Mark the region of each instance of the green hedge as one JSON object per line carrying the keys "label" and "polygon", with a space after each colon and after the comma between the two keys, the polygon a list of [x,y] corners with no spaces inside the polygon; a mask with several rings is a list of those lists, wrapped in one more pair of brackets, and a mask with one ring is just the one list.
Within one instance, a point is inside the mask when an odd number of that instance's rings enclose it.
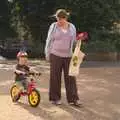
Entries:
{"label": "green hedge", "polygon": [[120,35],[119,33],[115,33],[111,31],[103,30],[105,31],[96,30],[95,32],[95,29],[92,33],[91,31],[90,38],[88,41],[88,43],[82,44],[82,50],[84,50],[86,52],[120,52]]}

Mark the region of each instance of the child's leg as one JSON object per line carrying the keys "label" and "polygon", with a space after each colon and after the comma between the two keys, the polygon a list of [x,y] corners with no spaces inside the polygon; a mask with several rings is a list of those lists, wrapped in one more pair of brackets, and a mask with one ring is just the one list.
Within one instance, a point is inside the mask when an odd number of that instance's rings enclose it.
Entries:
{"label": "child's leg", "polygon": [[22,80],[22,84],[24,88],[24,90],[27,90],[28,86],[28,82],[27,79],[23,79],[25,80]]}
{"label": "child's leg", "polygon": [[14,101],[12,102],[17,102],[18,99],[21,92],[23,88],[21,82],[22,81],[16,81],[15,83],[16,87],[16,91],[12,99]]}
{"label": "child's leg", "polygon": [[20,93],[23,89],[23,86],[21,81],[16,81],[15,83]]}
{"label": "child's leg", "polygon": [[24,75],[19,75],[16,82],[18,87],[19,87],[20,91],[23,91],[24,89],[24,80],[26,79]]}

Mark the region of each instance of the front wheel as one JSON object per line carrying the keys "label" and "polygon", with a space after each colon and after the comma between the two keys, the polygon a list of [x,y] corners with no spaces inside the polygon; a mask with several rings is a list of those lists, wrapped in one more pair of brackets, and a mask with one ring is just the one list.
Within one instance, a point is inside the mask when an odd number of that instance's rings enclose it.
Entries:
{"label": "front wheel", "polygon": [[33,89],[29,95],[28,94],[28,98],[29,104],[33,107],[37,107],[38,106],[40,102],[40,97],[41,99],[40,94],[38,91],[39,90]]}

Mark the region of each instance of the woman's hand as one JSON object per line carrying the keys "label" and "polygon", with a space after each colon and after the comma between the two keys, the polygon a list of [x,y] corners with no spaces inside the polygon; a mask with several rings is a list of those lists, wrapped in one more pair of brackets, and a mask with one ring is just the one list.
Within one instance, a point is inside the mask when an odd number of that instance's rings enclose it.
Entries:
{"label": "woman's hand", "polygon": [[47,56],[46,57],[46,61],[48,61],[49,63],[50,59],[49,55]]}

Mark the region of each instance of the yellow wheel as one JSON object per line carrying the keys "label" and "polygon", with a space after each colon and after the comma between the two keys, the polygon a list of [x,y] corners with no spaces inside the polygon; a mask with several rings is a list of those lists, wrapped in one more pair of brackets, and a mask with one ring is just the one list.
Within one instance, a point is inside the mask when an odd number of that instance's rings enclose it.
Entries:
{"label": "yellow wheel", "polygon": [[20,90],[19,87],[18,87],[15,85],[14,84],[10,90],[11,97],[14,102],[18,101],[20,99],[20,95],[19,94]]}
{"label": "yellow wheel", "polygon": [[29,104],[33,107],[37,107],[39,105],[40,101],[40,96],[39,92],[35,89],[33,90],[32,91],[28,96]]}

